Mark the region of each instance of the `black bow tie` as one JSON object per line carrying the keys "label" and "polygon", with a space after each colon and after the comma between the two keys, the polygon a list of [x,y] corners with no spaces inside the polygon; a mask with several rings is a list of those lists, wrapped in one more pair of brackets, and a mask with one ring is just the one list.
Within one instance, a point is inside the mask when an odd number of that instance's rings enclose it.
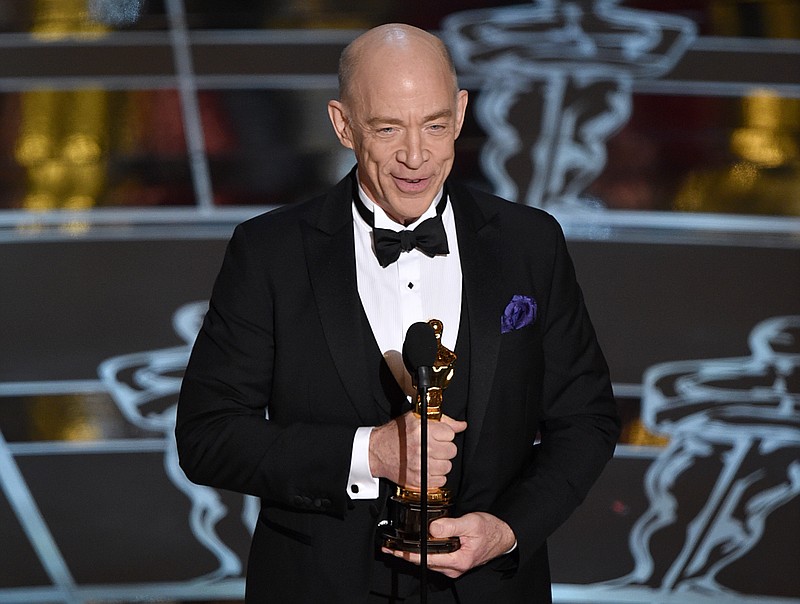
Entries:
{"label": "black bow tie", "polygon": [[449,250],[446,234],[441,216],[447,201],[447,194],[444,190],[441,200],[437,205],[437,215],[422,222],[413,230],[409,229],[398,231],[374,227],[374,215],[364,206],[359,197],[357,187],[354,183],[354,201],[361,216],[373,229],[373,238],[375,253],[380,265],[384,268],[396,261],[402,251],[408,251],[417,248],[429,257],[433,257],[438,254],[448,254]]}
{"label": "black bow tie", "polygon": [[373,237],[376,255],[380,264],[384,268],[397,260],[402,251],[408,251],[417,248],[428,256],[433,257],[438,254],[447,254],[449,250],[445,231],[441,216],[437,215],[422,222],[414,230],[403,230],[398,232],[387,229],[373,228]]}

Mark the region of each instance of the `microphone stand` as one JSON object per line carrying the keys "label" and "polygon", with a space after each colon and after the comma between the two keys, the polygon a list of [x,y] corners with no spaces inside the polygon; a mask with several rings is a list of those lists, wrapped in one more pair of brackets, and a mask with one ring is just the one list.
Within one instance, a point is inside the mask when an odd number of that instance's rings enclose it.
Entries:
{"label": "microphone stand", "polygon": [[419,572],[420,584],[420,604],[427,604],[427,567],[428,545],[428,513],[427,490],[427,442],[428,438],[427,411],[427,393],[430,382],[430,375],[431,367],[418,367],[418,384],[420,399],[421,429],[421,451],[420,520],[420,568]]}

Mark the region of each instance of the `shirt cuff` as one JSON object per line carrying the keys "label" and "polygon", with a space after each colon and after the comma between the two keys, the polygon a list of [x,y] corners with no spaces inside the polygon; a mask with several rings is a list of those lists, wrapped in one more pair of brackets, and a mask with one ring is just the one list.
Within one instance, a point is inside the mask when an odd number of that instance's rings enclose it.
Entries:
{"label": "shirt cuff", "polygon": [[501,555],[506,555],[511,553],[517,548],[518,544],[518,543],[515,539],[515,541],[512,547],[508,550]]}
{"label": "shirt cuff", "polygon": [[376,499],[379,495],[379,479],[372,476],[369,465],[369,443],[372,427],[359,427],[356,431],[353,441],[349,474],[348,478],[347,493],[351,500]]}

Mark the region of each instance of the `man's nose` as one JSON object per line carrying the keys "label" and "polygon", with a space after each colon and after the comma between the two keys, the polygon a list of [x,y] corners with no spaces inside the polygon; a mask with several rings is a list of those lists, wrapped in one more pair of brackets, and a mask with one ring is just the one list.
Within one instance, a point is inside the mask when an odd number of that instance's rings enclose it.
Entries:
{"label": "man's nose", "polygon": [[400,162],[413,169],[419,168],[424,162],[426,158],[426,152],[423,145],[422,138],[419,133],[409,132],[404,138],[401,148],[399,149],[397,158]]}

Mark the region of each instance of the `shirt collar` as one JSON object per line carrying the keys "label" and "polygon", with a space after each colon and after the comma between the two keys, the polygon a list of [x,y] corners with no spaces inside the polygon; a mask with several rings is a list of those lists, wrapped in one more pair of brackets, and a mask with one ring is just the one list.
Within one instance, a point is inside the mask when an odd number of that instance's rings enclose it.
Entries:
{"label": "shirt collar", "polygon": [[430,204],[423,214],[415,221],[408,225],[400,225],[389,217],[383,209],[372,201],[366,194],[357,178],[359,197],[367,209],[374,213],[374,227],[388,229],[395,231],[400,231],[406,229],[411,229],[422,221],[437,215],[436,207],[443,194],[443,188],[440,188]]}

